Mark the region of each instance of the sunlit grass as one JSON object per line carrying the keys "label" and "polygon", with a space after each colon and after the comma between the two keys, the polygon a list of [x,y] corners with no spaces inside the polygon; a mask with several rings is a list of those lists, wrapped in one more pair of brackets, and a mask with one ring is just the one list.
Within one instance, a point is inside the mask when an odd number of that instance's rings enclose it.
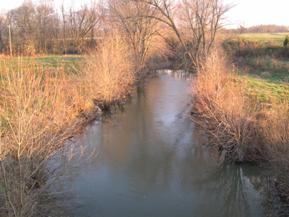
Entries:
{"label": "sunlit grass", "polygon": [[282,43],[286,36],[287,35],[289,35],[289,31],[288,33],[246,33],[238,34],[237,36],[244,39],[255,41],[271,41],[278,42]]}
{"label": "sunlit grass", "polygon": [[33,62],[33,65],[37,65],[45,68],[48,67],[52,67],[57,68],[62,67],[66,73],[71,73],[75,74],[79,73],[80,67],[80,63],[83,58],[83,56],[79,55],[45,55],[43,56],[39,56],[31,57],[27,56],[13,57],[12,58],[8,57],[0,57],[0,67],[8,67],[16,69],[19,66],[19,62],[21,62],[22,66],[29,65]]}
{"label": "sunlit grass", "polygon": [[232,73],[227,66],[223,59],[217,56],[213,56],[208,62],[204,71],[197,76],[193,88],[195,102],[194,109],[194,114],[199,114],[196,117],[196,123],[205,128],[213,139],[210,142],[220,150],[224,152],[227,159],[239,162],[248,161],[252,161],[257,162],[262,160],[274,161],[272,164],[278,159],[284,157],[280,163],[283,168],[287,167],[289,148],[288,132],[289,128],[289,87],[287,82],[273,81],[242,74]]}
{"label": "sunlit grass", "polygon": [[247,91],[248,95],[252,98],[254,98],[260,102],[265,103],[269,103],[273,101],[282,102],[286,102],[286,100],[289,104],[289,85],[285,83],[276,82],[260,78],[258,78],[250,76],[241,76],[241,79],[247,83]]}

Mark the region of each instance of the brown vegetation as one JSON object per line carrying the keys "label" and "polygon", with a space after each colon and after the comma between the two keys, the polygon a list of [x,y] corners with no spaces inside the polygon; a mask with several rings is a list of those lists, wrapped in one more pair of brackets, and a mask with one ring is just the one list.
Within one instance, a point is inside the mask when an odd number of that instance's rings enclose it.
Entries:
{"label": "brown vegetation", "polygon": [[289,55],[288,49],[284,49],[283,46],[283,41],[281,40],[270,41],[252,40],[242,38],[235,37],[227,39],[223,42],[223,47],[228,55],[232,56],[233,57],[266,57],[283,58],[287,58]]}
{"label": "brown vegetation", "polygon": [[[155,1],[116,1],[110,0],[109,4],[99,5],[94,5],[90,8],[85,7],[78,11],[71,10],[65,11],[63,7],[59,15],[51,5],[43,4],[36,6],[28,2],[16,9],[9,12],[6,17],[1,18],[0,25],[1,32],[0,37],[0,50],[6,52],[10,49],[13,53],[31,55],[50,52],[63,53],[79,53],[89,49],[81,71],[73,75],[66,74],[63,68],[45,68],[33,63],[24,66],[20,61],[17,66],[10,67],[4,62],[0,80],[0,167],[0,203],[4,199],[3,216],[23,217],[37,215],[38,207],[37,202],[44,186],[51,177],[51,173],[45,167],[47,162],[63,145],[65,141],[81,128],[83,123],[90,117],[89,112],[107,108],[111,105],[121,101],[128,95],[135,81],[148,62],[153,63],[152,59],[164,52],[165,42],[172,42],[168,46],[179,52],[169,53],[175,57],[180,55],[186,66],[190,66],[195,70],[200,67],[213,47],[217,32],[221,25],[222,16],[228,8],[218,0],[182,1],[179,7],[184,13],[177,13],[176,6],[171,0]],[[237,153],[236,158],[240,159],[244,156],[243,145],[248,141],[243,139],[243,135],[251,135],[245,127],[249,125],[245,120],[240,127],[238,121],[243,119],[245,115],[245,108],[220,101],[225,97],[235,97],[238,101],[242,96],[232,94],[229,90],[231,82],[225,76],[217,73],[216,76],[219,87],[224,82],[228,84],[222,96],[214,96],[215,84],[211,82],[211,90],[206,93],[211,94],[207,99],[200,97],[200,105],[205,103],[213,97],[216,101],[214,111],[220,111],[219,120],[228,117],[221,128],[217,129],[219,136],[223,130],[234,135],[234,139],[229,141],[224,150]],[[205,86],[201,87],[201,82],[208,82],[212,79],[199,76],[197,82],[197,89],[200,93],[204,91]],[[232,124],[237,128],[228,131],[226,126]],[[240,88],[236,87],[234,92],[239,93]],[[239,114],[239,119],[235,121],[234,116]],[[231,114],[226,116],[222,109]],[[95,38],[101,35],[97,42]]]}
{"label": "brown vegetation", "polygon": [[122,36],[118,33],[112,33],[106,37],[106,38],[96,50],[87,55],[85,62],[84,76],[85,84],[90,96],[98,101],[102,102],[106,104],[110,104],[114,102],[122,100],[129,92],[135,80],[134,63],[132,56],[132,53],[128,45]]}
{"label": "brown vegetation", "polygon": [[208,60],[202,71],[199,72],[193,85],[194,99],[194,119],[199,125],[208,130],[214,144],[227,160],[240,161],[254,160],[256,153],[260,157],[262,157],[262,147],[259,146],[258,138],[256,130],[254,112],[246,101],[244,84],[241,83],[234,74],[228,74],[225,61],[215,54]]}
{"label": "brown vegetation", "polygon": [[5,211],[3,215],[16,217],[38,215],[37,202],[46,182],[52,178],[51,171],[46,170],[45,166],[47,162],[62,146],[67,138],[72,136],[81,129],[84,124],[96,115],[97,109],[103,105],[107,107],[113,103],[123,100],[129,93],[134,81],[133,67],[130,50],[124,39],[118,34],[112,34],[101,43],[98,49],[87,56],[83,71],[76,75],[67,75],[62,68],[44,69],[36,64],[21,65],[21,61],[16,67],[8,67],[5,63],[1,69],[0,86],[0,120],[1,140],[0,153],[1,167],[0,196],[3,193]]}
{"label": "brown vegetation", "polygon": [[152,9],[157,11],[157,13],[150,16],[169,28],[170,30],[175,36],[183,50],[183,56],[184,66],[188,69],[196,71],[210,53],[213,47],[216,37],[217,32],[221,28],[223,16],[229,8],[228,6],[224,4],[219,0],[196,0],[198,1],[186,0],[182,1],[177,6],[170,0],[153,0],[149,1],[145,1]]}
{"label": "brown vegetation", "polygon": [[224,60],[217,55],[213,55],[207,62],[202,71],[199,72],[193,84],[194,102],[194,108],[192,113],[194,121],[207,132],[210,139],[210,144],[217,149],[222,157],[226,160],[232,162],[251,162],[258,163],[263,162],[269,163],[273,169],[274,179],[275,186],[280,196],[288,202],[289,188],[288,184],[289,178],[288,173],[289,157],[289,109],[288,102],[279,103],[275,102],[271,102],[271,106],[263,105],[249,97],[246,91],[246,84],[227,68]]}
{"label": "brown vegetation", "polygon": [[110,0],[109,3],[110,14],[111,20],[111,24],[122,33],[130,46],[133,53],[132,57],[136,63],[137,69],[135,70],[141,70],[145,63],[153,47],[153,43],[160,33],[160,26],[158,21],[152,18],[152,17],[156,15],[157,11],[151,8],[149,5],[142,1]]}
{"label": "brown vegetation", "polygon": [[268,160],[273,170],[274,178],[275,178],[274,187],[280,197],[281,201],[282,201],[288,204],[289,200],[289,138],[289,105],[284,103],[279,105],[275,105],[271,108],[267,122],[263,124],[262,131],[262,136],[264,139],[265,147],[268,154]]}
{"label": "brown vegetation", "polygon": [[[19,66],[19,71],[2,68],[1,81],[0,87],[1,91],[0,99],[1,137],[1,186],[5,192],[5,206],[7,216],[27,216],[34,213],[36,205],[36,199],[39,192],[40,185],[45,182],[45,175],[44,165],[49,158],[59,147],[77,128],[77,124],[71,124],[75,119],[79,111],[81,96],[77,94],[77,87],[74,83],[73,79],[68,77],[60,71],[53,73],[50,71],[44,71],[40,68]],[[69,95],[66,90],[70,91]]]}

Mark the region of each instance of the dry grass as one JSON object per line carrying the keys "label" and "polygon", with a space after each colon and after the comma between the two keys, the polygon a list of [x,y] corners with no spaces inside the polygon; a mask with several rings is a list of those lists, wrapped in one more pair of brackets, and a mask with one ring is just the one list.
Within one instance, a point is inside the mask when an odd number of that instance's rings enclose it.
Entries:
{"label": "dry grass", "polygon": [[272,167],[275,178],[275,186],[273,186],[277,192],[280,197],[280,199],[288,204],[289,200],[289,104],[284,103],[277,105],[273,105],[269,116],[267,121],[262,128],[262,136],[264,140],[269,162]]}
{"label": "dry grass", "polygon": [[227,71],[225,60],[221,59],[219,55],[213,54],[201,71],[199,71],[193,86],[194,97],[195,103],[193,116],[198,125],[209,130],[210,135],[213,139],[211,140],[214,146],[217,147],[224,157],[233,161],[246,161],[253,157],[256,153],[260,153],[259,147],[252,141],[257,140],[256,135],[256,130],[254,124],[254,111],[248,108],[243,85],[234,74],[228,74]]}
{"label": "dry grass", "polygon": [[288,102],[271,102],[271,104],[265,106],[256,101],[246,93],[247,85],[241,81],[239,77],[233,73],[229,73],[226,61],[215,54],[207,62],[203,70],[199,71],[193,85],[194,101],[193,120],[201,127],[206,130],[209,136],[211,144],[218,149],[220,154],[227,160],[235,162],[267,162],[273,169],[275,185],[279,195],[283,200],[289,201],[289,117],[289,106]]}
{"label": "dry grass", "polygon": [[15,217],[38,216],[37,202],[47,181],[51,179],[52,174],[44,167],[48,161],[63,145],[67,138],[73,136],[83,125],[84,119],[79,117],[81,113],[90,114],[86,111],[90,111],[97,105],[102,103],[107,105],[121,100],[128,94],[134,82],[133,66],[130,57],[130,53],[126,44],[120,36],[113,34],[102,42],[98,49],[87,57],[84,71],[77,75],[67,75],[63,68],[49,68],[45,69],[37,64],[20,62],[12,67],[5,63],[1,65],[0,84],[0,174],[0,201],[3,205],[0,210],[5,210],[0,215]]}
{"label": "dry grass", "polygon": [[0,109],[1,129],[2,133],[1,140],[1,185],[5,192],[5,206],[7,216],[30,216],[34,211],[38,189],[45,180],[44,165],[49,158],[74,131],[79,126],[70,123],[77,118],[80,108],[82,99],[78,93],[77,87],[74,83],[73,78],[69,78],[64,72],[58,70],[56,74],[49,71],[44,71],[40,68],[35,67],[31,68],[21,66],[21,63],[18,70],[3,69],[1,76],[0,83],[1,92],[0,97]]}
{"label": "dry grass", "polygon": [[122,100],[126,96],[127,96],[134,82],[135,78],[133,61],[132,59],[130,50],[125,40],[121,36],[121,34],[113,33],[106,37],[103,42],[99,45],[98,49],[92,52],[87,56],[85,61],[86,65],[84,70],[85,84],[90,96],[98,101],[103,103],[108,104]]}

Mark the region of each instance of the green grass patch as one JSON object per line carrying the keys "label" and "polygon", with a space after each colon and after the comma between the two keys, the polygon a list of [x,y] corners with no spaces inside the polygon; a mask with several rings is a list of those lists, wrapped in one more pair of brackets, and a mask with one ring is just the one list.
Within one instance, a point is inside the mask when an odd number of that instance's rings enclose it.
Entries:
{"label": "green grass patch", "polygon": [[287,35],[289,35],[289,31],[288,33],[246,33],[238,34],[237,36],[244,39],[254,41],[272,41],[280,43],[283,43],[284,40]]}
{"label": "green grass patch", "polygon": [[233,57],[235,63],[238,68],[240,77],[240,81],[245,83],[246,92],[252,103],[252,105],[269,105],[274,102],[281,103],[285,102],[289,104],[289,63],[288,59],[289,53],[289,48],[283,48],[283,42],[285,38],[289,33],[252,33],[236,34],[224,41],[223,45],[226,52]]}
{"label": "green grass patch", "polygon": [[81,56],[77,55],[68,55],[62,56],[54,55],[52,56],[36,57],[35,59],[36,61],[44,66],[55,67],[63,66],[64,67],[66,72],[77,73],[79,70],[79,63],[82,58]]}
{"label": "green grass patch", "polygon": [[65,72],[70,73],[76,74],[79,72],[80,68],[80,63],[82,59],[82,56],[78,55],[46,55],[48,56],[28,57],[22,57],[4,58],[0,58],[0,66],[3,67],[8,67],[16,69],[21,65],[22,66],[26,66],[30,65],[37,64],[44,67],[50,68],[50,67],[54,68],[63,67],[65,71]]}
{"label": "green grass patch", "polygon": [[247,84],[248,92],[249,97],[258,100],[258,102],[263,103],[279,102],[289,102],[289,84],[287,83],[280,83],[260,78],[258,78],[250,76],[241,76]]}

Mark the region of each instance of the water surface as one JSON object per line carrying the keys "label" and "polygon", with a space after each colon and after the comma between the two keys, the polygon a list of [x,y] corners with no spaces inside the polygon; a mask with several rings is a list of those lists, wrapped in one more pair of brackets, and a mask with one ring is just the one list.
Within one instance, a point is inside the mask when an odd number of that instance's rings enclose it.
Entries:
{"label": "water surface", "polygon": [[[212,153],[200,144],[203,140],[198,133],[189,117],[190,88],[191,80],[163,73],[145,83],[144,88],[138,88],[130,103],[121,111],[102,121],[98,121],[88,128],[84,135],[77,139],[79,144],[83,144],[86,149],[83,161],[79,161],[77,166],[69,171],[70,175],[62,180],[65,185],[66,197],[57,198],[67,216],[75,217],[228,217],[260,217],[264,215],[261,201],[258,169],[253,167],[229,166],[217,167],[217,161]],[[89,155],[95,151],[96,155]]]}

